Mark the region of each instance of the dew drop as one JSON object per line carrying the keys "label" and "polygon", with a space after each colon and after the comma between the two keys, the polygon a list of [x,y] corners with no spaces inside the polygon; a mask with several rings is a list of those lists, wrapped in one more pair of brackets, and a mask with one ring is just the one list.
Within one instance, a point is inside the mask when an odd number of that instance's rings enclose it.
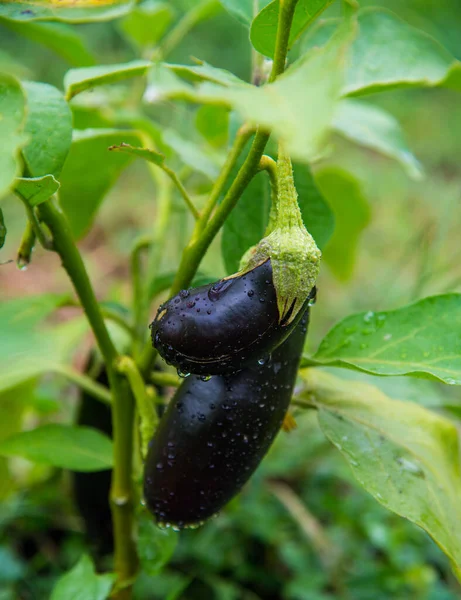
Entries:
{"label": "dew drop", "polygon": [[372,320],[374,316],[374,312],[373,311],[369,311],[364,315],[363,320],[367,323],[368,323]]}
{"label": "dew drop", "polygon": [[188,297],[190,294],[189,290],[184,289],[179,292],[179,296],[184,299]]}
{"label": "dew drop", "polygon": [[211,375],[202,375],[199,377],[201,381],[205,382],[209,381],[212,377]]}
{"label": "dew drop", "polygon": [[186,378],[190,376],[190,372],[183,371],[179,368],[178,367],[177,372],[178,376],[181,378]]}

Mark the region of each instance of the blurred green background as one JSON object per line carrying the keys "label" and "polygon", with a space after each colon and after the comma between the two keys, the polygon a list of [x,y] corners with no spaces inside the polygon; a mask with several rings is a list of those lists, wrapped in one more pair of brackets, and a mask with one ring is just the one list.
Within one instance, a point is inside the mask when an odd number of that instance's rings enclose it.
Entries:
{"label": "blurred green background", "polygon": [[[172,561],[160,575],[143,574],[136,583],[136,598],[181,598],[323,600],[338,598],[357,600],[448,600],[461,597],[461,589],[450,571],[448,561],[425,533],[381,507],[357,485],[344,461],[322,436],[313,414],[298,415],[298,429],[288,434],[281,433],[272,451],[243,492],[219,516],[199,530],[182,533]],[[353,274],[348,281],[340,281],[324,266],[318,284],[318,303],[313,311],[308,346],[312,351],[331,326],[345,315],[362,310],[391,309],[434,293],[461,291],[461,263],[458,252],[461,227],[461,106],[457,94],[441,90],[390,92],[372,97],[369,101],[387,109],[401,122],[409,145],[425,169],[425,179],[412,182],[397,163],[338,138],[332,139],[332,152],[315,170],[331,163],[355,174],[370,206],[371,220],[361,236]],[[16,460],[12,462],[13,477],[2,488],[3,503],[0,509],[0,600],[48,598],[56,577],[73,565],[87,543],[72,499],[70,474]],[[107,197],[93,227],[80,246],[100,297],[129,303],[128,254],[134,239],[149,229],[156,215],[155,191],[146,166],[136,161],[125,171]],[[168,61],[190,63],[193,56],[227,69],[248,80],[251,66],[251,52],[246,30],[223,11],[193,30],[173,53]],[[461,60],[461,5],[458,0],[390,0],[363,2],[359,4],[385,6],[437,39]],[[0,67],[24,78],[48,82],[60,87],[69,64],[41,45],[12,32],[0,23]],[[19,271],[13,263],[0,267],[1,298],[69,289],[57,259],[38,248],[27,271]],[[73,26],[84,37],[99,63],[125,62],[137,56],[115,22]],[[411,400],[442,410],[457,397],[442,384],[398,379],[372,379],[392,397]],[[76,390],[46,378],[25,418],[32,421],[53,419],[57,411],[71,419],[78,401]],[[162,271],[174,270],[192,223],[177,198],[162,262]],[[147,111],[152,118],[188,137],[196,108],[178,104],[166,103]],[[12,199],[2,203],[9,233],[1,260],[14,259],[25,221],[22,205]],[[218,239],[207,254],[202,270],[219,278],[224,272]],[[192,3],[178,0],[172,3],[180,11]],[[339,375],[364,380],[371,379],[351,372]],[[333,6],[325,17],[337,15],[339,7]],[[198,181],[197,189],[207,190],[207,181]],[[100,568],[108,562],[100,557]]]}

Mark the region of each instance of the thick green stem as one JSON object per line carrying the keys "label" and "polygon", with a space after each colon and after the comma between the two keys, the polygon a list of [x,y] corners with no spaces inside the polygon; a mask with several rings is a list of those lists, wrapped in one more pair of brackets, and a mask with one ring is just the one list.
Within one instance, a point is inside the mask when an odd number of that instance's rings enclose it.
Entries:
{"label": "thick green stem", "polygon": [[273,230],[276,225],[277,217],[278,186],[277,163],[270,157],[265,155],[260,159],[259,171],[265,170],[269,175],[271,187],[271,205],[268,223],[264,236],[267,236]]}
{"label": "thick green stem", "polygon": [[108,333],[82,258],[75,244],[69,224],[65,215],[51,200],[38,207],[39,216],[51,231],[54,249],[60,256],[62,263],[70,278],[89,321],[105,363],[112,395],[112,408],[114,451],[114,466],[111,490],[111,502],[114,530],[115,552],[115,565],[118,577],[118,598],[128,599],[131,595],[130,586],[137,569],[137,557],[133,537],[132,453],[133,443],[133,425],[134,403],[128,386],[121,375],[116,370],[114,364],[118,356],[117,352]]}
{"label": "thick green stem", "polygon": [[282,225],[288,227],[303,227],[303,222],[297,199],[297,193],[295,185],[291,160],[290,156],[286,151],[283,144],[279,143],[278,148],[277,171],[278,188],[277,201],[277,208],[278,226]]}
{"label": "thick green stem", "polygon": [[154,385],[161,387],[163,386],[170,387],[179,387],[181,381],[178,376],[171,373],[167,373],[159,371],[153,371],[150,376],[150,379]]}

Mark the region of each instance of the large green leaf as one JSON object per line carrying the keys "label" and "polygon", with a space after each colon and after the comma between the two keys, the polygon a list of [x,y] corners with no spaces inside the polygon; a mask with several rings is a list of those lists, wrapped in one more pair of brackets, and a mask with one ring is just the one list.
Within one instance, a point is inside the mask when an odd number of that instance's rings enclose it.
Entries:
{"label": "large green leaf", "polygon": [[198,103],[223,105],[236,110],[249,123],[271,129],[275,136],[285,142],[289,151],[296,160],[309,161],[317,157],[323,148],[326,136],[330,128],[342,84],[345,56],[355,34],[355,27],[351,23],[345,25],[325,47],[314,52],[271,84],[258,88],[239,81],[238,85],[229,80],[227,86],[206,82],[193,86],[178,78],[164,65],[159,65],[151,71],[150,84],[146,91],[145,99],[149,102],[156,102],[169,98],[176,98]]}
{"label": "large green leaf", "polygon": [[[273,0],[256,16],[251,25],[250,37],[253,47],[260,53],[273,59],[274,55],[280,5],[280,0]],[[312,21],[324,10],[336,0],[299,0],[296,5],[295,11],[289,37],[289,49]]]}
{"label": "large green leaf", "polygon": [[0,456],[19,456],[38,463],[69,469],[75,471],[89,472],[104,470],[112,467],[113,461],[111,440],[96,429],[85,427],[75,427],[59,424],[48,424],[29,431],[20,432],[0,442]]}
{"label": "large green leaf", "polygon": [[15,178],[20,172],[21,168],[20,157],[21,148],[25,145],[27,138],[24,134],[24,128],[26,117],[26,102],[23,91],[19,83],[13,76],[0,73],[0,138],[2,142],[0,145],[0,198],[7,193]]}
{"label": "large green leaf", "polygon": [[381,153],[398,161],[410,176],[415,179],[420,179],[423,175],[422,166],[408,148],[400,125],[394,117],[380,108],[364,102],[350,99],[345,99],[339,103],[333,124],[334,129],[340,134],[352,141]]}
{"label": "large green leaf", "polygon": [[72,117],[70,109],[61,92],[51,85],[37,82],[23,82],[27,98],[28,113],[25,130],[29,136],[29,142],[22,152],[28,175],[32,177],[39,177],[49,174],[58,177],[67,156],[70,147],[72,136]]}
{"label": "large green leaf", "polygon": [[461,294],[447,294],[427,298],[405,307],[393,311],[361,313],[347,317],[333,328],[323,340],[313,358],[317,363],[354,368],[378,375],[417,375],[440,380],[450,384],[461,384],[461,338],[459,334],[461,323]]}
{"label": "large green leaf", "polygon": [[133,77],[145,75],[151,65],[151,61],[141,60],[135,60],[127,63],[107,65],[101,65],[70,70],[65,74],[64,81],[64,86],[66,94],[66,98],[69,100],[80,93],[96,86],[110,84]]}
{"label": "large green leaf", "polygon": [[[444,86],[461,91],[461,72],[460,63],[441,45],[427,34],[409,25],[394,14],[382,8],[365,8],[358,12],[359,34],[352,46],[351,58],[343,91],[343,95],[360,95],[399,88]],[[308,53],[315,47],[322,46],[336,28],[340,21],[330,20],[321,23],[308,34],[304,43],[304,50]]]}
{"label": "large green leaf", "polygon": [[[222,240],[222,253],[227,272],[232,273],[237,271],[243,254],[263,237],[268,221],[271,201],[270,196],[270,186],[266,173],[260,173],[252,181],[246,189],[239,201],[224,224]],[[305,164],[295,163],[293,167],[295,185],[298,192],[298,201],[305,226],[315,239],[318,246],[322,249],[332,234],[334,227],[334,215],[316,185],[309,167]]]}
{"label": "large green leaf", "polygon": [[46,201],[54,194],[58,191],[60,184],[52,175],[46,175],[42,177],[30,178],[19,178],[16,180],[15,191],[28,202],[30,206],[34,207]]}
{"label": "large green leaf", "polygon": [[115,579],[114,574],[106,573],[102,575],[97,575],[93,564],[89,556],[83,555],[75,566],[67,573],[62,576],[56,584],[51,595],[51,600],[104,600],[108,598]]}
{"label": "large green leaf", "polygon": [[93,65],[95,60],[92,54],[86,46],[84,39],[71,27],[62,23],[47,23],[28,21],[16,21],[3,18],[0,18],[0,24],[17,33],[33,41],[44,45],[63,58],[71,65],[80,67]]}
{"label": "large green leaf", "polygon": [[162,36],[170,24],[174,16],[175,12],[171,4],[163,1],[155,0],[148,0],[138,4],[118,25],[123,34],[141,50],[154,46]]}
{"label": "large green leaf", "polygon": [[20,1],[6,0],[0,3],[0,16],[17,21],[29,21],[40,20],[78,22],[89,22],[113,19],[128,13],[134,4],[135,0],[34,0]]}
{"label": "large green leaf", "polygon": [[316,180],[321,191],[333,211],[335,219],[335,226],[334,233],[323,251],[323,258],[337,278],[344,281],[352,276],[360,234],[369,222],[369,207],[363,195],[358,181],[350,174],[340,169],[332,167],[326,167],[316,174]]}
{"label": "large green leaf", "polygon": [[61,204],[69,219],[74,236],[78,238],[83,236],[91,225],[98,208],[103,200],[105,195],[115,182],[121,172],[133,159],[129,154],[115,152],[110,153],[107,148],[124,142],[138,147],[142,142],[137,132],[111,129],[88,129],[74,132],[71,149],[60,178],[61,186],[59,193]]}
{"label": "large green leaf", "polygon": [[355,476],[364,488],[386,507],[422,527],[451,559],[458,570],[461,566],[461,474],[459,454],[459,442],[456,426],[447,419],[411,402],[392,400],[373,386],[357,382],[344,381],[315,369],[302,372],[305,383],[305,398],[317,407],[320,425],[326,435],[340,451],[348,462]]}

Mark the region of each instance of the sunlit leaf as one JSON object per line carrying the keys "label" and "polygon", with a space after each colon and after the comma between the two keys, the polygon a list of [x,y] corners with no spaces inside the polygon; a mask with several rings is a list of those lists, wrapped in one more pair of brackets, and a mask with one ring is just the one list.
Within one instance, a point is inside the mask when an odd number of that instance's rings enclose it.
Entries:
{"label": "sunlit leaf", "polygon": [[[251,25],[250,37],[253,47],[260,53],[273,59],[274,55],[280,5],[280,0],[273,0],[256,16]],[[299,0],[296,5],[289,38],[289,49],[306,28],[319,14],[336,0]]]}
{"label": "sunlit leaf", "polygon": [[461,563],[461,511],[459,501],[461,490],[461,476],[458,433],[454,424],[447,419],[411,402],[392,400],[373,386],[357,382],[347,382],[313,368],[303,372],[306,399],[317,407],[320,425],[326,435],[344,456],[361,485],[379,502],[389,509],[422,527],[460,569]]}
{"label": "sunlit leaf", "polygon": [[51,175],[46,175],[42,177],[32,178],[19,178],[16,180],[15,191],[23,198],[27,201],[30,206],[34,207],[48,200],[51,196],[57,192],[60,186],[59,182]]}
{"label": "sunlit leaf", "polygon": [[110,439],[97,430],[87,427],[75,427],[59,424],[48,424],[29,431],[20,432],[0,442],[0,456],[20,456],[34,462],[77,471],[89,472],[103,470],[111,467],[113,462],[112,453],[112,443]]}
{"label": "sunlit leaf", "polygon": [[51,85],[37,82],[24,82],[23,86],[26,91],[28,111],[25,130],[30,140],[22,152],[26,167],[27,174],[32,177],[39,177],[49,174],[58,177],[68,154],[72,137],[72,117],[70,109],[61,92]]}
{"label": "sunlit leaf", "polygon": [[323,340],[313,358],[319,363],[354,368],[378,375],[418,375],[440,380],[450,384],[461,384],[461,339],[459,333],[461,322],[461,294],[447,294],[429,297],[410,305],[391,311],[361,313],[347,317],[333,328]]}
{"label": "sunlit leaf", "polygon": [[142,60],[135,60],[128,63],[95,66],[69,70],[65,75],[64,80],[64,86],[66,94],[66,98],[69,100],[80,93],[96,86],[110,84],[133,77],[145,75],[151,65],[150,61]]}
{"label": "sunlit leaf", "polygon": [[40,0],[30,0],[24,1],[4,0],[0,5],[0,16],[17,21],[51,20],[49,21],[88,22],[112,19],[122,16],[128,12],[134,4],[136,0],[50,0],[46,1]]}
{"label": "sunlit leaf", "polygon": [[326,167],[317,173],[316,180],[321,192],[333,211],[335,220],[335,228],[331,238],[323,251],[323,258],[337,278],[344,281],[352,277],[360,234],[369,222],[370,214],[369,208],[366,200],[363,196],[359,183],[352,175],[340,169],[332,167]]}
{"label": "sunlit leaf", "polygon": [[51,600],[106,600],[109,596],[112,587],[115,580],[115,575],[108,573],[101,575],[97,575],[93,564],[89,556],[83,555],[75,566],[58,580],[51,595]]}
{"label": "sunlit leaf", "polygon": [[20,174],[21,169],[20,154],[21,149],[25,145],[27,138],[24,133],[24,128],[26,116],[26,100],[22,89],[18,81],[12,76],[4,74],[0,74],[0,138],[2,141],[0,145],[0,199],[8,190],[13,182],[15,177]]}
{"label": "sunlit leaf", "polygon": [[339,133],[350,140],[398,161],[410,176],[415,179],[421,179],[423,175],[422,166],[409,149],[406,143],[400,124],[392,115],[380,108],[357,100],[345,99],[339,103],[333,124],[334,129]]}
{"label": "sunlit leaf", "polygon": [[138,146],[142,143],[139,135],[135,132],[127,130],[103,129],[87,129],[89,130],[74,131],[71,149],[60,178],[61,186],[59,193],[61,204],[69,219],[74,236],[78,238],[85,234],[91,224],[98,209],[106,194],[115,182],[121,172],[133,159],[130,155],[119,152],[109,152],[108,148],[123,142]]}

